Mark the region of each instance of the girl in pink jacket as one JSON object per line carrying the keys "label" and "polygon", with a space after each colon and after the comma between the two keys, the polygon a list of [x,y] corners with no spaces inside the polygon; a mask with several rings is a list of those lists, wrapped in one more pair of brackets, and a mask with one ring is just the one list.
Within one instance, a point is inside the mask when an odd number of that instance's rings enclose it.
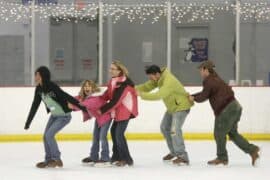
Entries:
{"label": "girl in pink jacket", "polygon": [[[83,105],[87,108],[88,112],[89,113],[83,112],[83,121],[87,121],[87,120],[91,119],[92,116],[96,118],[93,135],[93,140],[91,149],[90,154],[91,155],[87,157],[83,159],[82,158],[82,163],[85,163],[90,164],[95,166],[99,166],[110,165],[109,148],[107,137],[107,133],[111,123],[111,118],[110,113],[106,113],[101,115],[97,112],[101,106],[103,106],[106,102],[102,96],[104,92],[101,92],[101,88],[96,85],[94,81],[89,80],[85,80],[82,84],[79,96],[76,97],[81,103]],[[99,159],[99,148],[101,142],[101,156]]]}

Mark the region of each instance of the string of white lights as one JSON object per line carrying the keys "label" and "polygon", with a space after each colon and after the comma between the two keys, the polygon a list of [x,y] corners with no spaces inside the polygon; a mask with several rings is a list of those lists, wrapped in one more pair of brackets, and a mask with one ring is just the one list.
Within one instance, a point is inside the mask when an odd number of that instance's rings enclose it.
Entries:
{"label": "string of white lights", "polygon": [[[31,19],[31,12],[35,11],[37,15],[41,20],[45,20],[49,18],[55,18],[57,22],[61,20],[68,21],[75,20],[75,22],[83,19],[89,21],[95,20],[98,16],[99,5],[94,3],[64,4],[40,4],[32,6],[30,3],[25,5],[17,3],[11,3],[6,1],[0,0],[0,20],[4,21],[23,22]],[[104,17],[111,16],[115,24],[122,18],[126,18],[131,23],[140,23],[142,24],[146,22],[156,23],[161,19],[167,16],[167,3],[155,4],[135,4],[131,5],[109,4],[103,4],[104,13]],[[223,11],[231,13],[235,13],[236,7],[235,5],[226,1],[221,4],[213,3],[209,4],[203,3],[185,3],[179,4],[175,3],[171,5],[172,13],[172,22],[177,23],[206,22],[214,20],[217,14]],[[243,21],[247,21],[266,22],[270,21],[270,5],[266,2],[259,2],[253,3],[241,3],[240,9],[241,19]]]}
{"label": "string of white lights", "polygon": [[31,11],[28,6],[25,6],[21,4],[13,3],[9,3],[2,1],[0,1],[0,16],[1,20],[8,21],[12,21],[17,22],[27,20],[29,20],[29,18],[31,15]]}
{"label": "string of white lights", "polygon": [[44,4],[46,5],[36,5],[35,7],[35,11],[40,13],[40,19],[47,19],[50,17],[57,19],[55,20],[57,21],[62,20],[67,21],[71,21],[71,19],[75,19],[75,22],[79,20],[85,19],[88,21],[92,21],[96,19],[97,17],[98,9],[98,5],[96,4],[86,4],[86,5],[82,7],[76,4],[72,4],[54,5],[48,5]]}
{"label": "string of white lights", "polygon": [[258,2],[256,3],[243,3],[240,8],[241,16],[244,21],[254,20],[257,22],[268,22],[270,19],[270,5],[266,2]]}
{"label": "string of white lights", "polygon": [[120,20],[121,17],[126,17],[129,22],[139,22],[142,24],[147,20],[151,20],[151,23],[154,23],[158,21],[162,16],[166,16],[167,15],[166,6],[165,4],[140,4],[131,6],[121,5],[113,4],[115,5],[105,4],[104,7],[104,16],[112,16],[113,18],[113,22],[115,23]]}
{"label": "string of white lights", "polygon": [[177,4],[173,4],[172,7],[172,19],[176,22],[180,23],[184,22],[188,23],[198,21],[202,21],[202,22],[214,20],[216,14],[222,11],[230,11],[234,9],[234,5],[230,4],[226,2],[224,5],[216,4],[203,4],[205,3],[200,4],[196,3],[192,3],[186,4],[179,6]]}

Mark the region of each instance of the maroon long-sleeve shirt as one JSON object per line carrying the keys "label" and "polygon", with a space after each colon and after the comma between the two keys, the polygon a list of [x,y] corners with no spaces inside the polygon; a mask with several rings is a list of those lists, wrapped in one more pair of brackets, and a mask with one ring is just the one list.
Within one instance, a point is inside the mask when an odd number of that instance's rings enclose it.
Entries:
{"label": "maroon long-sleeve shirt", "polygon": [[191,95],[194,96],[194,100],[197,102],[202,102],[208,99],[214,112],[215,116],[218,116],[228,104],[234,100],[235,100],[234,93],[231,87],[226,84],[222,79],[217,76],[213,75],[210,75],[204,79],[203,84],[203,89],[201,92]]}

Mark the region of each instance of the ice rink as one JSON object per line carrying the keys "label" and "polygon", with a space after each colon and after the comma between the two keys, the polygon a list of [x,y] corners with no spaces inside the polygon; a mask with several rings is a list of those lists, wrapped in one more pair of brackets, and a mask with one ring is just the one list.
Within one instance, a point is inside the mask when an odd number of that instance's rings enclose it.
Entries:
{"label": "ice rink", "polygon": [[131,154],[134,160],[134,167],[112,167],[100,168],[82,165],[80,160],[88,155],[91,142],[62,142],[58,142],[62,153],[62,159],[64,164],[64,168],[52,169],[39,169],[35,167],[36,162],[43,160],[44,152],[42,142],[24,143],[0,143],[1,152],[0,157],[1,161],[0,166],[0,180],[79,180],[156,180],[226,180],[230,179],[247,180],[268,180],[270,171],[270,142],[255,141],[254,143],[260,146],[262,150],[262,157],[257,167],[252,167],[249,155],[245,154],[241,151],[232,143],[228,142],[227,146],[229,154],[229,165],[215,167],[209,166],[205,163],[215,157],[215,145],[214,141],[186,141],[186,147],[190,157],[190,166],[175,166],[161,161],[162,157],[168,153],[166,145],[164,141],[128,141]]}

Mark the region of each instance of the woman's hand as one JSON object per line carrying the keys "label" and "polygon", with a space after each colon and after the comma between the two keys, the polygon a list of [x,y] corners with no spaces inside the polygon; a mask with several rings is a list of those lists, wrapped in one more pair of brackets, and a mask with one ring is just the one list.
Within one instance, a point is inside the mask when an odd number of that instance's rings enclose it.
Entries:
{"label": "woman's hand", "polygon": [[103,115],[102,114],[100,110],[97,110],[97,114],[99,115]]}
{"label": "woman's hand", "polygon": [[68,102],[68,107],[69,109],[73,109],[73,105],[72,104]]}

